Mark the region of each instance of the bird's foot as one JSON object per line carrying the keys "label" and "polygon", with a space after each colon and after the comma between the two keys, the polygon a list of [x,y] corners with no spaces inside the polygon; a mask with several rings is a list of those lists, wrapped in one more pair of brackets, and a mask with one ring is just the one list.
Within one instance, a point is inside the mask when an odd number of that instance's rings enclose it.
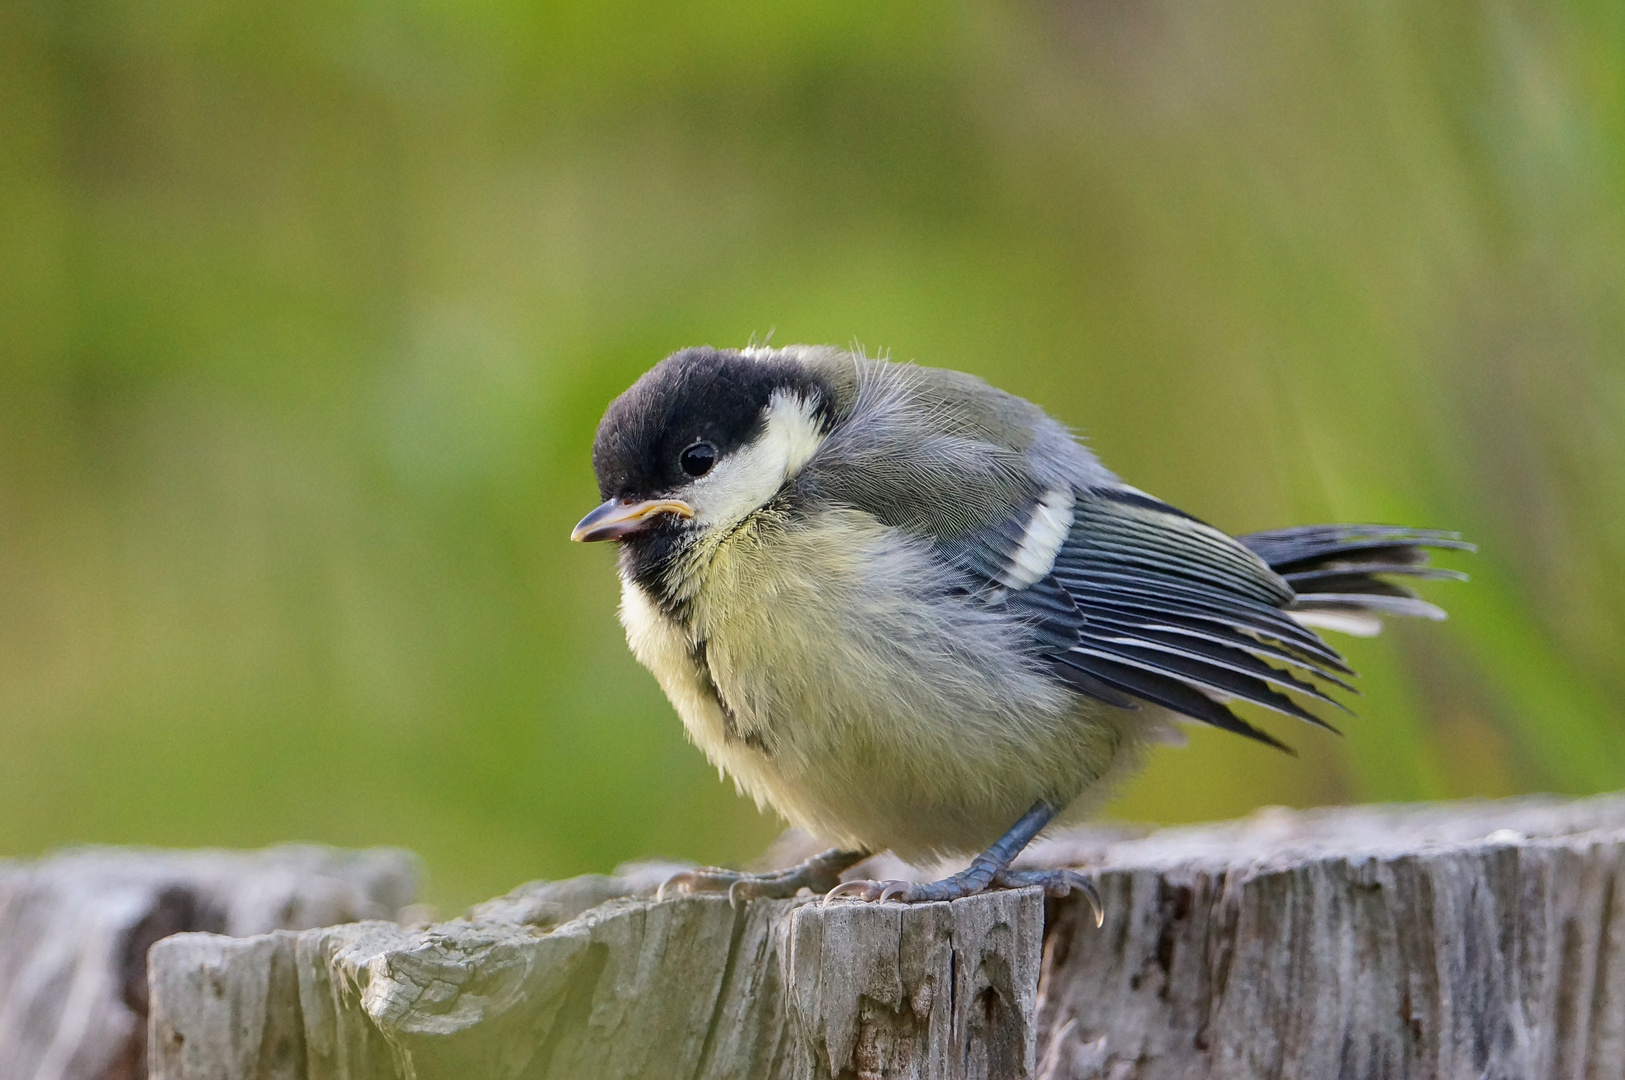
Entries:
{"label": "bird's foot", "polygon": [[845,882],[830,890],[823,899],[825,903],[838,899],[849,899],[867,902],[897,901],[911,903],[954,900],[984,892],[992,888],[1011,889],[1039,886],[1051,897],[1064,897],[1075,891],[1082,893],[1091,905],[1097,926],[1103,922],[1103,907],[1098,893],[1090,879],[1077,871],[1068,869],[1024,870],[998,870],[990,876],[974,867],[938,881],[925,883],[896,880],[876,881],[861,880]]}
{"label": "bird's foot", "polygon": [[1012,888],[1038,886],[1044,889],[1047,896],[1054,898],[1063,898],[1075,891],[1081,894],[1087,901],[1091,909],[1096,927],[1103,925],[1104,917],[1103,902],[1092,880],[1087,876],[1075,870],[1062,868],[1055,869],[1005,870],[995,876],[994,882],[997,887]]}
{"label": "bird's foot", "polygon": [[763,873],[751,873],[711,867],[681,871],[666,879],[657,891],[657,901],[672,895],[714,892],[726,892],[732,905],[756,898],[778,899],[791,897],[804,887],[815,893],[825,893],[838,885],[842,872],[867,857],[868,853],[830,849],[791,867]]}
{"label": "bird's foot", "polygon": [[934,882],[924,883],[892,879],[884,880],[855,880],[842,883],[825,893],[824,904],[839,899],[849,899],[864,902],[876,902],[899,901],[905,903],[916,903],[953,900],[983,892],[989,887],[990,882],[986,875],[973,875],[966,871]]}

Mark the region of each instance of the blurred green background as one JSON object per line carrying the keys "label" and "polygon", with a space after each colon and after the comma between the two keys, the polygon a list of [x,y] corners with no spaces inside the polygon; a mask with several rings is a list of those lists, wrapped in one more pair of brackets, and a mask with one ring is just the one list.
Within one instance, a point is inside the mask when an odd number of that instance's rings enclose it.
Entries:
{"label": "blurred green background", "polygon": [[1612,789],[1625,768],[1625,4],[1160,2],[650,4],[328,0],[15,0],[0,6],[0,854],[27,854],[70,842],[253,845],[288,839],[410,846],[428,859],[431,898],[453,907],[536,877],[582,873],[655,852],[716,862],[748,859],[779,829],[712,773],[620,638],[611,551],[567,543],[569,526],[596,501],[589,440],[606,401],[666,352],[692,343],[837,342],[979,373],[1070,422],[1129,481],[1234,532],[1330,519],[1457,527],[1482,544],[1471,585],[1430,588],[1455,617],[1346,646],[1367,691],[1343,739],[1273,721],[1299,759],[1213,732],[1159,755],[1112,812],[1162,822],[1238,814],[1260,805]]}

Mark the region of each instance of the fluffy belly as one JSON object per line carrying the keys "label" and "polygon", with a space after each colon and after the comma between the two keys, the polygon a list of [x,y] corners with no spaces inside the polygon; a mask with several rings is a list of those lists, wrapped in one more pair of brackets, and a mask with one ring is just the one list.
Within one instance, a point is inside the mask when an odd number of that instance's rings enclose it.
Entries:
{"label": "fluffy belly", "polygon": [[[1120,734],[1110,722],[1079,717],[1072,729],[1010,747],[975,741],[923,750],[911,740],[864,739],[820,747],[816,753],[736,761],[733,770],[743,786],[801,828],[833,845],[874,850],[890,849],[905,859],[921,861],[935,856],[970,853],[984,849],[1039,800],[1065,808],[1089,791],[1104,793],[1103,779],[1117,770]],[[900,728],[912,719],[898,718]]]}
{"label": "fluffy belly", "polygon": [[940,568],[916,545],[855,515],[817,528],[747,533],[712,557],[686,623],[667,618],[630,582],[624,588],[622,615],[634,653],[655,673],[695,742],[748,793],[814,835],[839,846],[893,850],[908,859],[984,848],[1040,798],[1064,808],[1127,763],[1133,715],[1085,701],[1058,684],[1023,649],[1022,627],[988,606],[945,587]]}

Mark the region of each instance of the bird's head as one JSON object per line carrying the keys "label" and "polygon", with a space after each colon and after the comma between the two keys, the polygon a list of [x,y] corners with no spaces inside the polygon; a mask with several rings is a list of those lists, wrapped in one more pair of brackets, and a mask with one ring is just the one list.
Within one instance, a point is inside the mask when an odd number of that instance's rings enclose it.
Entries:
{"label": "bird's head", "polygon": [[581,520],[571,535],[575,541],[616,540],[657,562],[711,531],[727,529],[770,502],[814,453],[832,424],[832,390],[820,376],[789,351],[692,349],[677,352],[659,363],[611,403],[597,431],[592,458],[603,503]]}

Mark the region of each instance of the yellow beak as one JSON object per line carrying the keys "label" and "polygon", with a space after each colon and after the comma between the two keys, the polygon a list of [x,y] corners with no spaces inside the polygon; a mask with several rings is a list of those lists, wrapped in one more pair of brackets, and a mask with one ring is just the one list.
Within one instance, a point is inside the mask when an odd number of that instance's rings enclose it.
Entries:
{"label": "yellow beak", "polygon": [[585,542],[616,540],[649,528],[657,516],[668,513],[687,518],[694,517],[694,509],[689,503],[674,499],[638,501],[608,500],[583,518],[575,527],[571,535],[572,541]]}

